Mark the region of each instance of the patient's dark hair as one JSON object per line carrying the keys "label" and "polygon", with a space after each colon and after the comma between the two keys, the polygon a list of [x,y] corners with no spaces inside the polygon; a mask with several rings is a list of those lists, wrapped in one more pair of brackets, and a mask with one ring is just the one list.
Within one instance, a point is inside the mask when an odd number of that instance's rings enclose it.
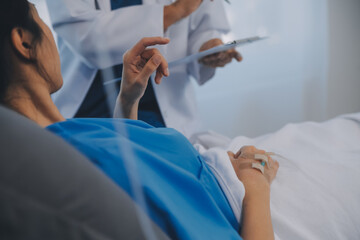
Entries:
{"label": "patient's dark hair", "polygon": [[[33,53],[31,54],[35,55],[36,45],[41,42],[42,38],[42,31],[38,24],[35,21],[32,15],[30,5],[27,0],[2,0],[0,6],[0,104],[5,104],[5,95],[8,88],[10,84],[10,72],[12,68],[9,63],[8,57],[5,51],[8,44],[4,43],[11,43],[11,32],[14,28],[19,27],[27,30],[33,34],[33,40],[32,45]],[[36,60],[36,55],[32,58]]]}

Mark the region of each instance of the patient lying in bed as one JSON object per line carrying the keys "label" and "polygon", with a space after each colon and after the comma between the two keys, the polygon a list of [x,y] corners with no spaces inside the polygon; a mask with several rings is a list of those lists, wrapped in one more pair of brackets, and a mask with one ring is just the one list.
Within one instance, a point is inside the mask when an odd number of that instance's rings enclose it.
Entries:
{"label": "patient lying in bed", "polygon": [[[166,44],[170,40],[163,38],[146,38],[137,43],[124,57],[124,76],[116,110],[118,114],[134,120],[114,119],[64,119],[52,101],[50,94],[60,89],[62,84],[59,59],[54,40],[48,27],[41,21],[34,7],[24,0],[5,1],[0,10],[10,16],[0,27],[0,41],[5,46],[0,46],[0,103],[18,112],[63,138],[85,155],[140,204],[156,223],[173,239],[274,239],[274,234],[277,239],[351,239],[358,238],[359,208],[356,204],[359,197],[358,177],[359,165],[359,114],[333,120],[323,124],[308,123],[288,126],[274,134],[252,139],[240,137],[211,146],[211,136],[199,135],[194,148],[186,138],[174,130],[165,128],[154,128],[137,120],[137,103],[144,93],[150,74],[155,71],[157,83],[167,74],[167,63],[158,51],[146,47],[157,44]],[[263,150],[243,145],[253,145],[284,156],[277,159],[283,166],[275,179],[280,164]],[[270,185],[273,181],[272,197],[270,202]]]}
{"label": "patient lying in bed", "polygon": [[[172,239],[241,239],[239,232],[239,224],[220,185],[202,157],[185,137],[173,129],[155,128],[136,120],[139,100],[143,95],[150,75],[156,71],[155,81],[159,83],[162,77],[168,75],[167,62],[157,49],[146,48],[158,44],[167,44],[169,39],[158,37],[144,38],[125,54],[123,77],[120,93],[117,103],[116,113],[132,120],[120,119],[64,119],[51,99],[51,94],[59,90],[62,85],[59,57],[54,39],[50,30],[39,17],[34,6],[25,0],[11,0],[3,3],[0,9],[0,17],[4,18],[0,27],[0,103],[64,138],[86,156],[120,187],[124,189]],[[278,164],[269,158],[272,167],[265,166],[263,173],[251,168],[235,168],[247,191],[244,201],[244,219],[242,223],[241,236],[245,239],[274,238],[270,214],[270,184],[277,172]],[[247,156],[238,157],[237,161],[258,164],[252,155],[264,152],[253,148],[241,149]],[[260,231],[252,231],[261,227]]]}

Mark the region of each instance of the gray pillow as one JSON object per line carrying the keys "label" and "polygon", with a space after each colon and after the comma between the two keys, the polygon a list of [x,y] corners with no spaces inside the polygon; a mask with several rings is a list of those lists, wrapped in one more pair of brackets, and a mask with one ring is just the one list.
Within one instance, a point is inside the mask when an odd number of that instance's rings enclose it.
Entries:
{"label": "gray pillow", "polygon": [[[29,120],[12,111],[0,106],[0,239],[61,239],[65,240],[80,239],[145,239],[147,235],[143,231],[144,223],[152,232],[156,239],[168,239],[162,231],[146,217],[143,212],[139,210],[125,192],[118,187],[84,157],[61,139],[38,126]],[[140,227],[139,217],[143,220]]]}

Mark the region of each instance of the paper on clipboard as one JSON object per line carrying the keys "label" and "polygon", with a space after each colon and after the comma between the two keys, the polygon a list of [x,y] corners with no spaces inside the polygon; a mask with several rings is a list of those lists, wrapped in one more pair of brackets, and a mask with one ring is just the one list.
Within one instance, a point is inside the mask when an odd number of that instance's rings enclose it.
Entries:
{"label": "paper on clipboard", "polygon": [[265,37],[255,36],[256,37],[252,37],[238,40],[222,45],[203,51],[192,55],[187,56],[187,57],[176,60],[169,63],[169,67],[185,64],[195,61],[209,55],[220,52],[229,50],[230,49],[235,48],[239,46],[244,45],[255,42],[261,40],[267,39],[269,37]]}

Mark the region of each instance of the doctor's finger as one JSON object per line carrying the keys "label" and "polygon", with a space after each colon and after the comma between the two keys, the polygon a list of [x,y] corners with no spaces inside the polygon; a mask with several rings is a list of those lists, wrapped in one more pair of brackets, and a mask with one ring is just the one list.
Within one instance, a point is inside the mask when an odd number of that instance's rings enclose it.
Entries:
{"label": "doctor's finger", "polygon": [[236,50],[236,53],[234,57],[238,62],[241,62],[243,59],[242,55],[238,52]]}
{"label": "doctor's finger", "polygon": [[205,63],[204,64],[210,67],[215,68],[219,67],[223,67],[230,62],[231,62],[232,58],[226,58],[224,59],[218,59],[214,61],[212,61]]}
{"label": "doctor's finger", "polygon": [[216,60],[217,59],[218,59],[220,53],[214,53],[216,54],[212,54],[204,57],[200,59],[201,62],[208,63]]}
{"label": "doctor's finger", "polygon": [[222,67],[229,63],[232,59],[233,57],[230,52],[224,51],[226,52],[222,52],[208,56],[202,59],[202,63],[211,67]]}
{"label": "doctor's finger", "polygon": [[205,59],[201,59],[199,62],[204,65],[209,66],[215,65],[214,64],[216,61],[217,63],[217,60],[213,58],[205,58],[207,59],[203,58]]}
{"label": "doctor's finger", "polygon": [[236,57],[237,53],[236,51],[232,49],[232,50],[227,51],[223,52],[221,52],[220,56],[219,54],[219,59],[224,62],[228,62],[232,60],[232,59]]}
{"label": "doctor's finger", "polygon": [[215,60],[217,61],[219,65],[225,65],[231,62],[234,57],[237,61],[241,61],[242,57],[241,56],[235,49],[233,49],[226,51],[222,52],[219,54],[217,59]]}
{"label": "doctor's finger", "polygon": [[148,37],[141,39],[129,52],[129,54],[133,57],[135,57],[141,54],[147,47],[152,46],[159,44],[162,45],[167,44],[171,41],[170,40],[169,38],[157,37]]}
{"label": "doctor's finger", "polygon": [[224,52],[224,53],[220,55],[217,61],[218,66],[224,66],[232,61],[233,58],[232,58],[231,54]]}
{"label": "doctor's finger", "polygon": [[239,63],[242,59],[242,57],[235,49],[231,49],[231,50],[225,52],[221,52],[217,60],[209,64],[212,65],[216,67],[223,67],[232,62],[232,59],[236,59]]}
{"label": "doctor's finger", "polygon": [[229,52],[232,58],[236,59],[238,62],[241,62],[243,59],[242,55],[237,51],[234,49],[228,50],[231,52]]}

